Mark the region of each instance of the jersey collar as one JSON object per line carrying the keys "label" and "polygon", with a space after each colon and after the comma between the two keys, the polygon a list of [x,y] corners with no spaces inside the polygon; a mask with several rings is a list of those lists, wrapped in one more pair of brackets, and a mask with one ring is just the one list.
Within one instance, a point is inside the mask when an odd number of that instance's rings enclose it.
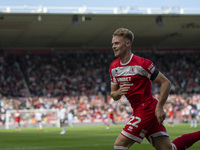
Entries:
{"label": "jersey collar", "polygon": [[131,60],[134,54],[132,53],[130,58],[128,62],[126,63],[122,63],[120,60],[120,64],[123,65],[127,65]]}

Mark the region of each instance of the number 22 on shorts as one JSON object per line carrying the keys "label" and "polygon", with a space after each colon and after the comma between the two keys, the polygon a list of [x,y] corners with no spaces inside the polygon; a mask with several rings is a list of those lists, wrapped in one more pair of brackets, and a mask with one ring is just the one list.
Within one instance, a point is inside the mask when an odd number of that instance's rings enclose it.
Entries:
{"label": "number 22 on shorts", "polygon": [[141,122],[141,118],[133,116],[132,116],[128,123],[126,124],[133,126],[137,128],[139,126],[137,124]]}

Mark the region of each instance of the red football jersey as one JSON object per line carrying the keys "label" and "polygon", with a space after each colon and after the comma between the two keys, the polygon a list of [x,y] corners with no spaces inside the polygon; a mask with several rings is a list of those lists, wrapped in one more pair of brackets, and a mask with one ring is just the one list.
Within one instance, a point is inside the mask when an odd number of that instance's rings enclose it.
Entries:
{"label": "red football jersey", "polygon": [[15,122],[20,122],[20,118],[21,114],[18,112],[17,112],[13,115],[15,115]]}
{"label": "red football jersey", "polygon": [[130,87],[126,95],[125,95],[129,101],[133,109],[135,109],[142,103],[148,102],[154,100],[152,93],[151,86],[151,79],[150,81],[151,76],[155,70],[155,68],[152,62],[152,61],[149,60],[142,57],[137,56],[133,54],[132,54],[130,59],[126,64],[122,64],[119,58],[115,60],[111,63],[110,68],[111,84],[118,85],[116,84],[121,85],[125,83],[130,85]]}
{"label": "red football jersey", "polygon": [[174,116],[174,112],[172,107],[171,107],[168,109],[169,117],[173,117]]}
{"label": "red football jersey", "polygon": [[109,115],[107,116],[111,119],[114,119],[114,115],[113,110],[114,109],[110,108],[108,110]]}
{"label": "red football jersey", "polygon": [[121,133],[124,136],[139,143],[141,143],[145,136],[152,144],[152,137],[163,136],[168,136],[167,132],[165,128],[162,124],[159,124],[157,119],[155,115],[155,111],[156,105],[158,101],[153,97],[151,89],[151,77],[155,70],[153,63],[149,60],[132,54],[130,60],[126,64],[122,64],[119,58],[112,62],[111,67],[110,65],[111,84],[118,85],[123,85],[124,83],[129,84],[130,87],[126,95],[125,95],[129,101],[132,107],[134,112],[132,116],[128,122],[123,129]]}

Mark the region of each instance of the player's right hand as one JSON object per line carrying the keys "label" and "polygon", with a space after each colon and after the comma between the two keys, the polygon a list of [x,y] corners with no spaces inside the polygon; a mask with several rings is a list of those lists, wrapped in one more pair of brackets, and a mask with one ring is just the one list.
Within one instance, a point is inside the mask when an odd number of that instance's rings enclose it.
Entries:
{"label": "player's right hand", "polygon": [[160,125],[161,124],[164,122],[164,121],[166,117],[166,115],[163,109],[163,108],[158,105],[157,105],[155,110],[155,114],[157,119]]}
{"label": "player's right hand", "polygon": [[118,89],[119,94],[122,95],[128,94],[127,93],[130,87],[130,85],[126,83],[123,84],[119,86],[121,87]]}

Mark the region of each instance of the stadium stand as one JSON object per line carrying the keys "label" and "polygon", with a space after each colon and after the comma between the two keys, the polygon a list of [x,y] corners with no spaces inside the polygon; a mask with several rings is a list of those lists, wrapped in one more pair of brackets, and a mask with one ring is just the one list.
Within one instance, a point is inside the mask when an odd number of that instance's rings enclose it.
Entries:
{"label": "stadium stand", "polygon": [[[117,121],[126,121],[131,111],[126,99],[123,97],[121,101],[116,103],[113,102],[109,95],[110,87],[109,67],[111,60],[115,59],[113,56],[112,51],[85,51],[61,51],[49,53],[49,51],[37,54],[27,51],[19,54],[13,53],[7,53],[1,50],[0,61],[0,89],[1,115],[2,117],[6,110],[12,110],[17,108],[24,109],[38,109],[42,107],[47,109],[52,108],[59,108],[62,102],[67,103],[69,109],[73,111],[74,115],[74,121],[79,122],[83,122],[85,121],[92,122],[96,120],[103,120],[103,117],[109,107],[112,107],[115,111],[115,117]],[[166,111],[169,116],[167,109],[170,103],[173,106],[175,119],[179,119],[187,123],[189,118],[190,120],[189,106],[195,107],[200,112],[200,67],[200,53],[196,52],[175,52],[171,53],[165,52],[144,52],[134,51],[139,55],[151,59],[155,64],[155,66],[165,74],[169,78],[172,83],[172,89],[166,107]],[[160,88],[153,84],[153,93],[156,97]],[[1,119],[3,125],[5,120]]]}

